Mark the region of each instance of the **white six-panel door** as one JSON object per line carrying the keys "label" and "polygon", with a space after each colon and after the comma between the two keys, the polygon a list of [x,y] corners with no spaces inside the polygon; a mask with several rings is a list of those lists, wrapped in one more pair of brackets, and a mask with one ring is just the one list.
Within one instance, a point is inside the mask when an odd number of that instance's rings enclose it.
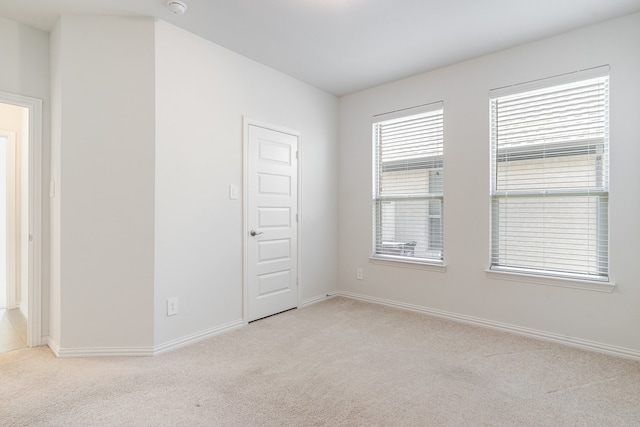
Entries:
{"label": "white six-panel door", "polygon": [[245,128],[247,132],[247,167],[246,176],[247,182],[246,231],[247,293],[246,298],[247,320],[251,321],[297,307],[298,301],[297,274],[297,256],[298,164],[297,155],[299,135],[279,131],[249,123]]}

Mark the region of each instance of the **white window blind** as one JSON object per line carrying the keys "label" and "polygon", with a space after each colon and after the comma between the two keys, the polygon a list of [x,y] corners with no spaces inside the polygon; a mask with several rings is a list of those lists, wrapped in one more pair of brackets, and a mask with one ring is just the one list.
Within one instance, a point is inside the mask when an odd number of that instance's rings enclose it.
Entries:
{"label": "white window blind", "polygon": [[443,106],[441,102],[417,109],[413,109],[377,117],[373,125],[374,165],[374,255],[391,258],[408,258],[415,260],[442,263],[443,257]]}
{"label": "white window blind", "polygon": [[492,91],[490,98],[491,118],[491,194],[492,202],[491,219],[491,268],[495,270],[507,270],[582,279],[608,280],[609,248],[608,192],[609,188],[609,86],[608,66],[597,69],[562,77],[551,82],[536,82],[534,88],[527,86]]}

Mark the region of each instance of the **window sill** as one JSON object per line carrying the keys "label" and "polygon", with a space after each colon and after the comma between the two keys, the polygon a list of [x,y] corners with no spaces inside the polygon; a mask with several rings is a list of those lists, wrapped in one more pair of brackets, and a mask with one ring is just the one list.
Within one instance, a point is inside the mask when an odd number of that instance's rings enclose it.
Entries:
{"label": "window sill", "polygon": [[412,260],[405,258],[398,258],[375,256],[371,256],[369,259],[371,263],[375,264],[400,268],[406,268],[423,270],[443,273],[447,271],[447,266],[443,263],[435,263],[427,261],[422,261]]}
{"label": "window sill", "polygon": [[567,278],[551,277],[531,274],[527,274],[509,271],[489,270],[485,270],[486,278],[520,282],[535,284],[585,290],[608,293],[612,293],[615,287],[615,283],[609,282],[602,282]]}

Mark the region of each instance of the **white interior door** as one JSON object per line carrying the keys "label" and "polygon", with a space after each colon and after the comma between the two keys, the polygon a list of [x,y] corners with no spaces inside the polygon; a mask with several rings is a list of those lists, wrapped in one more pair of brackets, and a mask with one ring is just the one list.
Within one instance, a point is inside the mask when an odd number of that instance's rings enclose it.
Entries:
{"label": "white interior door", "polygon": [[298,302],[297,275],[297,264],[298,164],[297,155],[299,139],[298,135],[283,132],[252,124],[246,127],[247,133],[247,219],[246,253],[247,270],[246,301],[248,322],[297,307]]}

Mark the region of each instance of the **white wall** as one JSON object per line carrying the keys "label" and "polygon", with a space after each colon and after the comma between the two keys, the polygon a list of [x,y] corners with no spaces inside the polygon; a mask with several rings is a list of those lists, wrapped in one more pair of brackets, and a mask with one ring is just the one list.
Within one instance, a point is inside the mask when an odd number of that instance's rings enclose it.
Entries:
{"label": "white wall", "polygon": [[[52,200],[52,265],[51,344],[61,354],[146,354],[155,349],[242,319],[242,195],[236,200],[228,200],[228,186],[233,183],[242,189],[242,116],[302,131],[302,194],[303,235],[310,243],[303,248],[301,286],[303,301],[336,289],[337,251],[337,178],[334,166],[337,162],[337,98],[247,59],[164,22],[143,19],[63,15],[51,34],[53,115],[51,165],[57,193]],[[166,298],[179,297],[180,314],[169,319],[166,315]]]}
{"label": "white wall", "polygon": [[[0,68],[0,91],[43,100],[43,123],[41,155],[43,159],[48,159],[49,151],[50,106],[49,79],[49,35],[45,32],[26,26],[0,16],[0,57],[2,61]],[[42,284],[42,304],[41,331],[43,336],[47,336],[49,332],[49,236],[49,196],[45,190],[42,195],[41,205],[42,211],[41,238],[42,252],[41,256]],[[42,161],[42,188],[48,188],[49,174],[49,165],[47,161]]]}
{"label": "white wall", "polygon": [[[640,112],[640,13],[430,72],[344,97],[340,99],[339,186],[339,281],[341,291],[534,330],[596,346],[600,344],[640,355],[640,335],[637,330],[640,319],[640,221],[640,193],[637,186],[640,181],[640,130],[637,119]],[[606,64],[611,65],[611,181],[610,203],[611,243],[611,277],[617,284],[613,294],[491,279],[485,273],[489,258],[489,90]],[[391,267],[370,262],[372,228],[371,201],[371,117],[376,114],[442,100],[445,107],[445,250],[446,272]],[[364,267],[364,280],[356,281],[356,267]]]}
{"label": "white wall", "polygon": [[[242,318],[242,217],[242,193],[236,201],[228,198],[228,186],[232,184],[242,188],[243,116],[256,120],[301,131],[302,247],[300,283],[303,301],[322,295],[336,288],[337,252],[337,143],[337,98],[164,22],[156,22],[156,161],[155,342],[160,345],[194,334],[208,331]],[[179,315],[166,317],[166,299],[170,297],[179,297]]]}
{"label": "white wall", "polygon": [[53,344],[64,351],[73,349],[148,350],[153,344],[154,155],[155,138],[154,21],[150,19],[74,16],[66,15],[61,17],[52,36],[52,74],[55,118],[52,159],[56,192],[53,204],[54,272],[52,323],[56,325],[52,334]]}

